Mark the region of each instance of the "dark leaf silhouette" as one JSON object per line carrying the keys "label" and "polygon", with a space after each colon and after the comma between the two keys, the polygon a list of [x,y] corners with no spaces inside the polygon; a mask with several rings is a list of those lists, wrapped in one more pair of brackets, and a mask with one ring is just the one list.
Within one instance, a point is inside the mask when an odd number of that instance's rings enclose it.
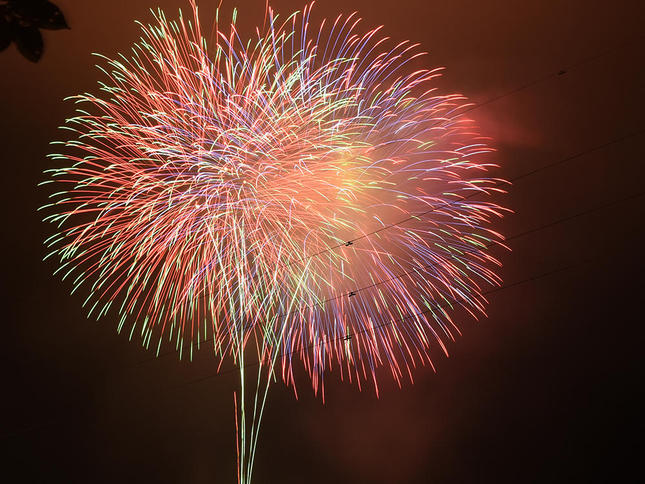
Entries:
{"label": "dark leaf silhouette", "polygon": [[24,57],[33,62],[37,62],[41,57],[44,49],[42,36],[39,29],[46,29],[55,30],[69,28],[63,15],[59,8],[48,0],[0,0],[0,51],[5,50],[13,40],[19,51]]}
{"label": "dark leaf silhouette", "polygon": [[24,57],[33,62],[37,62],[41,58],[43,51],[43,41],[42,36],[38,28],[34,26],[19,28],[15,33],[14,40],[20,52]]}

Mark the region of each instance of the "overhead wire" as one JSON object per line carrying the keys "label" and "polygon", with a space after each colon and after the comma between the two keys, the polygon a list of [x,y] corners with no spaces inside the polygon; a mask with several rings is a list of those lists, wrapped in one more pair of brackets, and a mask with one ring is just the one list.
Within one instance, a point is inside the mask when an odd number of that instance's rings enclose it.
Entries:
{"label": "overhead wire", "polygon": [[[510,182],[515,182],[528,176],[573,160],[636,136],[645,133],[645,128],[620,136],[607,142],[600,144],[566,157],[510,179]],[[329,298],[319,302],[315,306],[320,306],[344,297],[354,297],[360,292],[368,288],[375,287],[385,283],[413,273],[414,269],[398,276],[379,281],[364,287],[355,289]],[[313,305],[304,304],[287,312],[276,315],[276,318],[283,318]],[[412,220],[416,220],[420,217],[440,208],[440,206],[399,222],[399,224]],[[152,359],[177,353],[176,349],[159,354],[143,361],[145,362]],[[517,234],[517,235],[505,238],[504,242],[512,240],[525,234]],[[208,338],[200,340],[200,344],[209,342],[213,338]],[[486,246],[489,248],[499,244],[498,241]],[[366,237],[377,232],[377,231],[364,235]],[[352,243],[360,239],[360,237],[352,240]],[[574,217],[586,214],[588,212],[584,212]],[[422,267],[423,268],[430,267],[430,264]],[[626,200],[632,196],[621,199]],[[598,207],[599,210],[604,207]],[[378,230],[384,230],[384,228]]]}
{"label": "overhead wire", "polygon": [[[566,216],[548,223],[519,233],[507,238],[506,240],[514,240],[522,237],[595,212],[641,197],[645,195],[645,191],[643,191],[584,210],[575,214]],[[360,330],[344,336],[324,342],[320,342],[279,354],[278,358],[282,358],[325,344],[351,339],[355,336],[411,319],[430,313],[436,308],[424,310],[401,318],[392,320]],[[506,285],[495,287],[483,292],[481,296],[486,296],[498,292],[503,289],[512,287],[528,281],[550,275],[550,274],[564,270],[578,264],[573,264],[553,271],[549,271],[540,275]],[[411,274],[412,270],[384,281],[352,290],[356,294],[384,283]],[[223,371],[220,371],[194,381],[196,382],[212,378],[224,374],[239,371],[239,366],[235,368]],[[244,367],[256,367],[261,363],[258,361],[245,364]],[[459,304],[459,300],[451,296],[444,296],[452,299],[455,303]],[[343,297],[348,297],[348,292],[336,297],[338,298]],[[438,307],[446,307],[438,303]]]}

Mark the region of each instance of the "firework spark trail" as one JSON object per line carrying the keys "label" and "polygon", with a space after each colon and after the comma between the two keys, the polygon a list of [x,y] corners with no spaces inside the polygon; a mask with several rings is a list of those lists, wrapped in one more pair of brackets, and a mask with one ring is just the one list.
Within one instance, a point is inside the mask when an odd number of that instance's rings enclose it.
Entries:
{"label": "firework spark trail", "polygon": [[[310,33],[310,6],[280,21],[270,8],[257,37],[243,43],[233,22],[226,33],[216,22],[213,43],[204,40],[194,3],[194,20],[170,21],[158,10],[155,25],[141,25],[144,36],[128,56],[107,60],[100,95],[84,94],[73,98],[84,107],[65,125],[74,138],[61,143],[66,153],[50,156],[63,165],[46,171],[55,189],[46,219],[59,229],[47,242],[64,278],[71,278],[75,291],[86,291],[89,314],[100,319],[112,309],[120,316],[118,330],[139,331],[144,345],[159,351],[163,340],[173,340],[180,354],[210,339],[217,357],[231,355],[241,363],[249,341],[270,374],[278,364],[284,381],[295,389],[293,366],[299,359],[309,374],[315,391],[324,393],[323,374],[336,366],[341,377],[358,383],[370,379],[377,390],[376,368],[387,366],[398,383],[419,364],[430,364],[432,342],[442,347],[460,331],[443,304],[452,300],[476,317],[486,309],[481,287],[500,282],[492,267],[499,264],[486,247],[503,239],[489,226],[505,209],[484,200],[499,189],[500,181],[486,176],[490,149],[463,112],[468,105],[461,95],[436,95],[432,82],[440,70],[410,70],[411,63],[423,53],[406,41],[393,46],[374,29],[360,34],[357,15],[341,16]],[[261,415],[266,394],[258,372],[253,422]],[[244,374],[241,370],[240,419],[244,436]],[[370,297],[353,297],[355,288],[371,285]],[[250,479],[253,449],[243,471],[240,480]],[[400,317],[429,311],[432,318]],[[401,324],[382,326],[386,319],[401,319]],[[254,450],[258,429],[250,427]]]}

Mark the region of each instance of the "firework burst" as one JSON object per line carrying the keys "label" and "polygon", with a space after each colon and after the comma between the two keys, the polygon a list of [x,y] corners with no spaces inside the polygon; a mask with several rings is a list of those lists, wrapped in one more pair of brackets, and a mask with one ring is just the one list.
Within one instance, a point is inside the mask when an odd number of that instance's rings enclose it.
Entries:
{"label": "firework burst", "polygon": [[171,341],[182,356],[208,343],[219,359],[231,354],[241,367],[242,386],[239,403],[242,445],[239,481],[250,481],[253,452],[244,453],[247,438],[254,450],[258,432],[254,424],[245,436],[243,359],[246,346],[255,350],[266,375],[275,371],[295,390],[294,363],[301,361],[316,391],[324,392],[323,375],[332,368],[359,385],[369,378],[377,389],[376,369],[385,366],[399,383],[416,365],[431,364],[431,348],[442,347],[459,332],[448,311],[458,305],[476,316],[485,310],[481,287],[500,283],[492,268],[499,263],[486,250],[502,237],[491,229],[491,220],[504,210],[484,199],[501,184],[487,176],[489,147],[464,114],[466,102],[461,95],[437,95],[431,82],[440,71],[410,68],[422,53],[408,41],[395,44],[379,36],[379,29],[359,33],[357,15],[341,16],[314,29],[309,22],[311,6],[280,21],[270,8],[265,23],[248,42],[241,39],[233,23],[223,31],[217,23],[210,43],[204,38],[193,3],[194,20],[169,21],[160,10],[153,25],[141,25],[144,36],[128,56],[105,60],[107,80],[98,95],[84,94],[73,98],[82,106],[65,127],[74,133],[62,154],[51,155],[60,165],[46,172],[54,189],[47,219],[59,228],[46,242],[63,275],[85,294],[90,316],[118,315],[118,328],[141,336],[144,346],[159,352],[164,341]]}

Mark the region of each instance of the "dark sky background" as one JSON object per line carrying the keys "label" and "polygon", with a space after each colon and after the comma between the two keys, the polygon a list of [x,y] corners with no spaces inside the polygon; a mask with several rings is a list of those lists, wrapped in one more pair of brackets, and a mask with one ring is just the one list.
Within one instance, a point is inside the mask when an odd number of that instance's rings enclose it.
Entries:
{"label": "dark sky background", "polygon": [[[330,377],[324,406],[301,377],[299,401],[280,383],[272,387],[261,434],[254,483],[615,482],[619,473],[635,469],[643,453],[631,441],[642,440],[642,400],[635,395],[643,382],[639,367],[643,353],[643,260],[645,201],[643,179],[645,73],[643,66],[643,15],[638,2],[553,0],[417,1],[324,0],[314,11],[321,17],[359,10],[366,26],[385,24],[385,34],[419,42],[431,53],[422,61],[426,67],[447,66],[445,77],[437,83],[443,92],[461,92],[483,105],[470,113],[495,141],[501,176],[518,179],[502,202],[516,211],[499,224],[513,251],[500,253],[505,288],[490,294],[489,318],[476,323],[463,317],[463,336],[449,346],[451,358],[437,357],[437,374],[427,367],[417,370],[414,383],[399,389],[385,377],[380,398]],[[74,109],[64,96],[95,89],[99,75],[90,52],[113,53],[125,50],[139,35],[134,19],[150,19],[147,9],[160,4],[171,17],[186,0],[57,1],[72,30],[45,31],[45,54],[37,65],[27,61],[12,47],[0,54],[0,151],[2,164],[2,375],[2,473],[14,482],[75,482],[228,483],[234,481],[235,461],[232,391],[237,387],[235,372],[214,376],[214,362],[205,351],[192,364],[170,355],[157,359],[116,331],[116,323],[108,317],[98,323],[86,320],[79,296],[69,296],[70,287],[51,275],[54,266],[41,262],[47,230],[35,210],[45,199],[36,186],[47,163],[48,142],[59,137],[57,128]],[[226,2],[223,9],[240,8],[240,31],[262,20],[264,0]],[[304,3],[282,0],[272,3],[280,13],[301,7]],[[215,1],[201,0],[202,19],[212,19]]]}

